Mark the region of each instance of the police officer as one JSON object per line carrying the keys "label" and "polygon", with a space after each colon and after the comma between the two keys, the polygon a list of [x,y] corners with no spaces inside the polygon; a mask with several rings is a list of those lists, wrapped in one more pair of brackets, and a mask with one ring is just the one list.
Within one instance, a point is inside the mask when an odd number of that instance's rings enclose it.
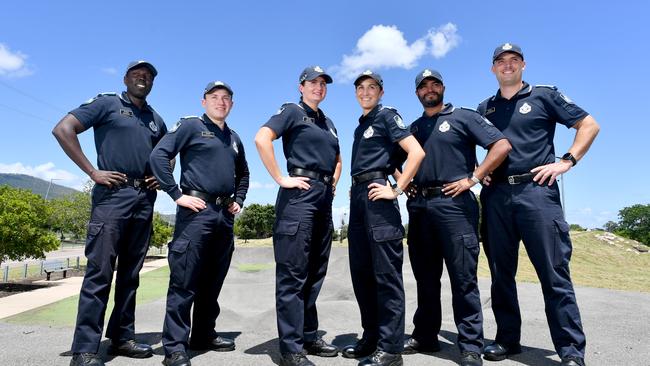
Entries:
{"label": "police officer", "polygon": [[[332,203],[335,187],[341,173],[341,162],[337,131],[332,122],[318,106],[326,97],[328,85],[333,79],[319,66],[306,67],[300,75],[298,88],[302,97],[298,104],[287,103],[260,129],[255,138],[255,142],[262,161],[271,176],[280,186],[275,207],[275,219],[273,240],[276,265],[276,308],[280,350],[282,357],[280,365],[314,365],[303,353],[325,357],[332,357],[338,355],[338,349],[319,337],[316,301],[326,274],[331,246],[333,226],[332,221]],[[272,141],[280,137],[283,141],[283,149],[287,164],[288,176],[283,176],[275,159]]]}
{"label": "police officer", "polygon": [[[413,321],[415,326],[412,337],[405,341],[404,347],[405,353],[434,352],[440,349],[437,336],[441,326],[441,278],[444,260],[450,278],[454,318],[458,332],[458,344],[461,354],[461,365],[472,366],[483,364],[480,357],[483,345],[482,315],[480,297],[477,280],[477,266],[479,250],[478,237],[478,204],[471,188],[504,160],[510,150],[510,145],[499,130],[474,110],[454,107],[451,103],[443,104],[445,88],[441,74],[435,70],[425,69],[415,77],[415,92],[424,108],[424,114],[410,126],[410,131],[427,153],[407,193],[409,197],[407,204],[409,219],[408,247],[410,260],[417,283],[418,305]],[[487,148],[488,152],[483,162],[477,166],[476,145]]]}
{"label": "police officer", "polygon": [[[166,131],[166,127],[162,119],[145,100],[152,88],[157,71],[151,63],[144,61],[135,61],[128,64],[124,79],[126,91],[119,95],[115,93],[103,93],[70,112],[56,125],[52,132],[65,152],[95,183],[92,194],[92,208],[87,237],[85,254],[88,260],[87,267],[80,294],[75,332],[72,347],[73,356],[70,365],[105,365],[97,354],[102,334],[105,312],[116,262],[119,256],[115,289],[115,303],[105,335],[112,340],[111,353],[136,358],[151,357],[152,351],[151,346],[134,342],[134,317],[136,292],[139,282],[139,275],[148,247],[152,226],[153,208],[158,184],[149,167],[148,158],[153,148]],[[93,126],[97,156],[97,169],[92,165],[80,147],[78,135]]]}
{"label": "police officer", "polygon": [[[167,366],[189,366],[190,361],[186,353],[187,348],[202,350],[231,351],[235,349],[234,341],[220,336],[214,330],[216,320],[220,312],[218,297],[230,264],[234,246],[233,224],[235,214],[239,213],[246,197],[249,184],[249,171],[242,142],[236,132],[229,128],[226,119],[233,106],[233,91],[229,85],[220,81],[213,81],[205,87],[202,102],[205,112],[201,117],[187,117],[180,120],[160,142],[153,151],[150,158],[151,166],[162,188],[178,205],[173,239],[169,246],[170,277],[162,339],[166,357],[162,363]],[[171,161],[180,152],[181,178],[180,189],[174,179]],[[193,304],[193,318],[190,323],[190,311]]]}
{"label": "police officer", "polygon": [[[341,354],[348,358],[370,357],[361,361],[358,365],[402,365],[405,303],[402,275],[403,252],[402,241],[404,233],[397,201],[397,197],[402,194],[415,174],[424,155],[422,148],[408,130],[394,108],[381,106],[380,100],[383,95],[383,81],[379,74],[367,70],[358,76],[354,83],[356,90],[356,97],[363,113],[354,132],[351,173],[352,179],[350,217],[348,233],[350,265],[353,287],[360,310],[363,333],[362,337],[356,344],[347,346]],[[400,147],[408,154],[406,165],[395,186],[391,186],[387,177],[401,166],[402,159],[398,159]]]}
{"label": "police officer", "polygon": [[[512,145],[512,150],[506,160],[487,178],[481,195],[487,232],[486,250],[492,275],[492,306],[497,324],[496,341],[484,349],[484,359],[501,360],[512,354],[521,352],[520,342],[521,322],[515,280],[519,242],[522,240],[542,286],[548,323],[555,348],[564,365],[584,365],[585,338],[569,270],[572,247],[569,235],[569,227],[564,218],[556,179],[558,175],[568,172],[586,153],[599,131],[599,125],[591,116],[553,86],[532,86],[521,79],[525,64],[522,49],[514,44],[506,43],[494,49],[492,69],[499,84],[498,93],[480,103],[478,111],[502,131]],[[573,144],[556,163],[553,141],[556,122],[577,130]]]}

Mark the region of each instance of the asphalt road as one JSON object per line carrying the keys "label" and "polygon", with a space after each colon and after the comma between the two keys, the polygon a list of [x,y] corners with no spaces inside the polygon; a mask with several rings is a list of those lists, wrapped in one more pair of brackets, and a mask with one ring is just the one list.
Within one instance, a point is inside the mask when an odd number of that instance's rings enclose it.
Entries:
{"label": "asphalt road", "polygon": [[[226,353],[208,352],[190,353],[193,365],[273,365],[279,362],[274,304],[274,269],[251,273],[242,272],[236,269],[239,263],[273,263],[271,248],[238,248],[220,298],[222,312],[217,322],[217,330],[223,335],[236,339],[237,350]],[[650,294],[590,288],[575,288],[588,342],[586,360],[588,365],[650,365]],[[0,365],[68,365],[70,358],[69,349],[73,331],[71,327],[52,328],[46,326],[13,324],[2,321],[0,325]],[[346,248],[333,248],[329,270],[318,304],[320,323],[324,338],[340,346],[354,342],[361,330],[358,310],[351,287]],[[486,365],[560,365],[551,342],[545,316],[540,285],[523,283],[518,288],[523,320],[522,337],[523,353],[505,361],[494,363],[486,361]],[[160,342],[165,300],[161,299],[137,307],[136,326],[138,340],[154,344],[155,354],[152,358],[141,360],[106,356],[107,341],[102,342],[101,351],[108,365],[160,365],[164,355]],[[455,343],[456,333],[451,312],[451,298],[448,278],[443,277],[443,323],[440,338],[443,347],[440,352],[426,355],[422,354],[404,356],[405,365],[455,365],[459,356]],[[409,263],[405,259],[404,274],[407,302],[407,334],[412,330],[411,320],[416,307],[415,296],[415,283]],[[486,340],[490,341],[495,333],[495,323],[490,308],[489,279],[481,279],[480,283],[485,321],[484,325]],[[309,357],[318,365],[356,365],[357,361],[339,357],[332,358]]]}

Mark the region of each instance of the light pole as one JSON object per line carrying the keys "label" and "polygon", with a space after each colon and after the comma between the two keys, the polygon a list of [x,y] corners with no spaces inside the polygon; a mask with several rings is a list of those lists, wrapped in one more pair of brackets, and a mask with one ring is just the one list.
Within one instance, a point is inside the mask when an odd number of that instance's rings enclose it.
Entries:
{"label": "light pole", "polygon": [[49,184],[46,192],[45,199],[46,201],[48,198],[49,192],[51,188],[53,180],[62,180],[58,178],[51,178],[49,182]]}

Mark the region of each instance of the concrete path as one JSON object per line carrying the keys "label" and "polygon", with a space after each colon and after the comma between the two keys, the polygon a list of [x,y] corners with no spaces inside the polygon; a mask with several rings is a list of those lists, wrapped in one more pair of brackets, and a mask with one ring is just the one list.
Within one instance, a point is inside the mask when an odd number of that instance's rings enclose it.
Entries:
{"label": "concrete path", "polygon": [[[205,352],[191,352],[192,365],[273,365],[279,362],[274,304],[274,268],[252,273],[238,270],[238,265],[273,263],[273,254],[271,248],[238,248],[220,298],[221,314],[217,322],[217,330],[223,335],[236,339],[237,350],[227,353]],[[650,294],[617,291],[591,288],[576,288],[588,344],[586,361],[590,365],[650,365]],[[324,338],[340,346],[354,342],[361,330],[358,310],[351,287],[346,248],[333,248],[328,275],[318,301],[320,324]],[[19,325],[0,321],[0,365],[68,365],[70,358],[69,349],[73,331],[71,327],[56,328],[34,325]],[[540,285],[523,283],[518,287],[523,319],[522,338],[524,353],[497,364],[486,361],[485,365],[559,365],[559,360],[553,348],[546,323]],[[136,326],[138,339],[154,345],[155,355],[150,359],[136,360],[105,355],[109,341],[103,340],[100,351],[109,365],[159,365],[164,357],[160,341],[165,299],[161,299],[137,307]],[[446,273],[443,277],[443,321],[440,339],[443,347],[441,351],[430,355],[421,354],[404,356],[404,365],[457,365],[458,351],[454,344],[457,333],[453,322],[449,284]],[[407,258],[404,267],[404,277],[407,299],[407,334],[413,329],[411,320],[416,307],[414,278]],[[496,332],[489,301],[489,279],[480,279],[480,286],[484,305],[485,333],[488,343]],[[340,357],[330,358],[309,357],[316,365],[356,365],[357,361]],[[0,310],[5,304],[0,302]]]}

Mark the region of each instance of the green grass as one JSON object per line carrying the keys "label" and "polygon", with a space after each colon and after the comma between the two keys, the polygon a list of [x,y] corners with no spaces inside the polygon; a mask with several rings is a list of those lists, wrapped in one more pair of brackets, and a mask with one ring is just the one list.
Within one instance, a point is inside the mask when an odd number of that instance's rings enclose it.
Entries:
{"label": "green grass", "polygon": [[276,267],[274,263],[243,263],[239,265],[238,264],[237,268],[240,272],[244,272],[251,273],[258,272]]}
{"label": "green grass", "polygon": [[[77,307],[80,296],[76,295],[45,306],[22,313],[6,319],[6,322],[20,324],[35,324],[55,327],[70,326],[74,326],[76,319]],[[137,293],[137,304],[141,305],[161,298],[165,296],[167,291],[169,276],[169,268],[166,266],[159,269],[143,274],[140,278],[140,286]],[[114,293],[112,288],[110,296],[110,300],[106,312],[107,319],[113,308],[113,297]]]}

